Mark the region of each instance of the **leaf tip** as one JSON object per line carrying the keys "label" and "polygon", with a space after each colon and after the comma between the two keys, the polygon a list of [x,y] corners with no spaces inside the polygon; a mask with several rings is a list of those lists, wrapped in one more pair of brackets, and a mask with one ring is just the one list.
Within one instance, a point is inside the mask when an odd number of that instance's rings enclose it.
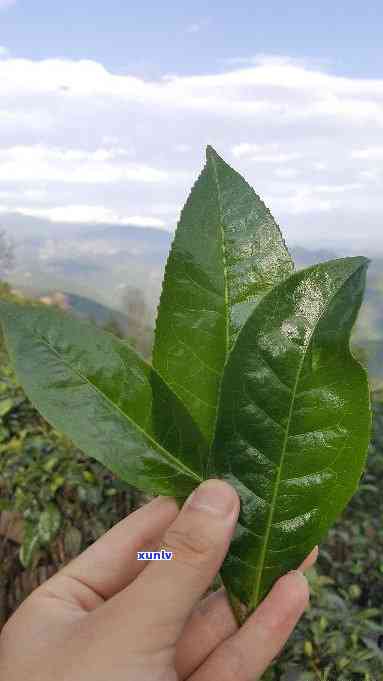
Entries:
{"label": "leaf tip", "polygon": [[371,261],[368,257],[362,256],[350,256],[342,258],[338,258],[332,262],[337,263],[337,262],[341,263],[342,262],[346,268],[346,271],[353,272],[355,273],[359,271],[365,273]]}
{"label": "leaf tip", "polygon": [[210,145],[207,145],[206,150],[206,157],[207,161],[217,159],[218,155],[214,148]]}
{"label": "leaf tip", "polygon": [[358,268],[367,270],[371,262],[371,259],[365,256],[356,256],[355,258],[355,262],[358,264]]}

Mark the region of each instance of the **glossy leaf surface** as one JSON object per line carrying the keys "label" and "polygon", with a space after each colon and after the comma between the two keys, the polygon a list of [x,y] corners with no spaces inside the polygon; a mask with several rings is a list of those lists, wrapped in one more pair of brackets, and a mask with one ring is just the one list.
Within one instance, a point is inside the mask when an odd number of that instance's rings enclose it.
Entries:
{"label": "glossy leaf surface", "polygon": [[276,223],[265,205],[243,178],[221,159],[212,148],[208,147],[206,164],[190,195],[181,215],[167,264],[157,319],[153,359],[154,366],[185,404],[208,441],[212,441],[224,364],[240,329],[254,306],[268,290],[292,272],[293,264]]}
{"label": "glossy leaf surface", "polygon": [[[69,437],[82,450],[102,463],[122,479],[144,491],[184,498],[201,480],[205,444],[201,435],[186,410],[151,367],[125,343],[87,323],[73,318],[52,308],[11,304],[0,304],[0,316],[3,321],[7,345],[18,377],[30,399],[51,424]],[[171,451],[157,442],[156,438],[169,447]]]}
{"label": "glossy leaf surface", "polygon": [[294,274],[264,297],[243,327],[226,367],[210,472],[233,483],[241,497],[241,511],[236,534],[222,571],[223,580],[230,592],[251,610],[258,604],[278,577],[290,569],[296,568],[323,536],[355,491],[363,469],[369,439],[370,423],[369,389],[365,371],[350,353],[349,338],[362,298],[368,261],[363,258],[347,258],[328,262]]}
{"label": "glossy leaf surface", "polygon": [[[208,147],[207,162],[183,210],[167,264],[156,329],[153,369],[125,342],[54,309],[35,305],[0,304],[7,345],[18,377],[29,397],[43,416],[87,454],[99,460],[123,480],[148,493],[172,495],[181,501],[206,477],[224,478],[234,485],[241,497],[241,512],[235,536],[221,573],[236,613],[253,610],[279,576],[300,564],[315,544],[319,542],[356,489],[364,465],[370,430],[369,390],[365,372],[351,354],[349,346],[350,333],[362,299],[368,261],[363,258],[348,258],[327,262],[292,275],[293,265],[279,230],[267,208],[243,178]],[[35,538],[26,534],[23,560],[29,561]],[[7,412],[9,405],[1,404],[0,411]]]}

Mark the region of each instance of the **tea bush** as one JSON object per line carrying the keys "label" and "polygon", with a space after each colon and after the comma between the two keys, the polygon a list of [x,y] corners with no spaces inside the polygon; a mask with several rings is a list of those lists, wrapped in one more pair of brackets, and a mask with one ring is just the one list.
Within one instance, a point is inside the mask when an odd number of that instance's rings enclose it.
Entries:
{"label": "tea bush", "polygon": [[[379,681],[383,671],[383,626],[382,622],[383,588],[383,396],[376,393],[374,401],[375,426],[367,467],[358,492],[338,523],[330,531],[326,541],[321,547],[317,567],[309,572],[311,587],[311,605],[290,639],[282,655],[264,677],[264,681]],[[138,504],[141,498],[127,485],[119,481],[99,463],[84,457],[62,436],[43,421],[19,387],[10,368],[0,341],[0,510],[18,511],[24,519],[24,539],[20,552],[21,563],[31,569],[48,559],[57,539],[62,543],[62,561],[77,554]],[[10,294],[3,287],[3,295]]]}
{"label": "tea bush", "polygon": [[[108,529],[131,509],[136,507],[141,496],[126,484],[114,478],[112,474],[95,461],[87,459],[64,437],[48,425],[33,407],[17,383],[13,372],[9,366],[0,331],[0,511],[12,511],[22,515],[24,528],[23,541],[20,551],[20,560],[23,566],[33,568],[41,560],[48,560],[51,545],[56,536],[60,535],[69,555],[75,555]],[[8,285],[0,283],[0,297],[13,298]]]}

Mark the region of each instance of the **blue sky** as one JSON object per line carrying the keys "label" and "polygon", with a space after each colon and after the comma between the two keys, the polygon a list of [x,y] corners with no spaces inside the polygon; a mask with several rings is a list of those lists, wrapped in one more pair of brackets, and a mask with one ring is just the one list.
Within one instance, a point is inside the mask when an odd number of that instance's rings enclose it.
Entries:
{"label": "blue sky", "polygon": [[87,58],[101,62],[109,69],[119,72],[133,71],[152,76],[165,73],[204,73],[225,68],[225,60],[247,58],[260,53],[289,55],[290,57],[310,59],[330,66],[334,72],[365,77],[380,77],[383,64],[383,47],[382,34],[383,4],[378,0],[371,2],[322,0],[316,3],[290,2],[271,0],[261,3],[250,0],[239,2],[226,1],[162,2],[134,2],[90,0],[67,0],[62,3],[53,3],[47,0],[19,1],[3,0],[0,4],[9,5],[0,16],[0,44],[7,46],[11,53],[34,59],[63,56],[74,59]]}
{"label": "blue sky", "polygon": [[[338,2],[303,3],[270,1],[261,6],[253,2],[197,2],[191,3],[92,1],[56,3],[39,0],[0,0],[0,224],[6,225],[8,213],[50,220],[52,235],[63,222],[71,227],[104,222],[174,229],[183,202],[204,161],[204,147],[209,143],[255,187],[280,223],[289,243],[369,253],[383,250],[383,136],[382,3]],[[36,230],[36,222],[31,221],[30,231]]]}

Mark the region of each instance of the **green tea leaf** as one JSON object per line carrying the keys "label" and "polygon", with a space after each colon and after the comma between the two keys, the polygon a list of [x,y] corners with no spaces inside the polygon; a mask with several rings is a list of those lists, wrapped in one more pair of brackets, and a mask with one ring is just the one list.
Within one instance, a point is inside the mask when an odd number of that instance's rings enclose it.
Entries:
{"label": "green tea leaf", "polygon": [[0,418],[6,416],[14,407],[14,402],[11,398],[7,398],[7,399],[0,400]]}
{"label": "green tea leaf", "polygon": [[[75,319],[57,309],[38,306],[0,304],[0,316],[3,321],[7,345],[18,377],[30,399],[51,424],[69,437],[82,450],[102,463],[122,479],[144,491],[184,498],[201,481],[205,442],[186,410],[152,368],[124,342],[86,322]],[[155,433],[172,448],[168,451],[155,440]],[[182,439],[179,432],[182,428]]]}
{"label": "green tea leaf", "polygon": [[212,148],[208,147],[206,164],[190,195],[181,215],[167,264],[157,319],[153,359],[153,365],[185,404],[210,444],[213,438],[220,385],[226,359],[240,329],[255,305],[267,291],[291,273],[293,264],[282,238],[280,231],[268,209],[244,179],[220,158]]}
{"label": "green tea leaf", "polygon": [[46,545],[50,543],[53,538],[57,535],[61,525],[61,514],[57,506],[51,503],[47,505],[44,511],[40,514],[37,531],[38,531],[39,539],[41,543]]}
{"label": "green tea leaf", "polygon": [[40,546],[40,540],[35,522],[27,520],[24,520],[24,531],[23,542],[19,551],[19,559],[24,568],[28,568],[32,567],[36,559],[37,553]]}
{"label": "green tea leaf", "polygon": [[0,497],[0,512],[5,511],[12,510],[13,506],[13,504],[11,500],[9,499],[1,499]]}
{"label": "green tea leaf", "polygon": [[81,531],[76,527],[71,525],[65,530],[64,541],[64,546],[66,554],[71,557],[75,557],[80,553],[82,545],[83,540]]}
{"label": "green tea leaf", "polygon": [[225,479],[236,488],[241,497],[241,510],[236,534],[222,571],[223,579],[231,594],[253,610],[277,578],[288,570],[296,568],[323,536],[355,491],[363,469],[369,440],[371,419],[368,384],[365,371],[350,353],[349,338],[362,298],[368,261],[364,258],[347,258],[328,262],[294,274],[264,297],[243,328],[225,369],[215,442],[209,469],[211,474]]}
{"label": "green tea leaf", "polygon": [[[365,372],[350,352],[350,335],[363,296],[367,259],[349,258],[324,263],[292,275],[293,265],[279,230],[268,210],[246,181],[208,147],[207,162],[183,210],[167,264],[156,329],[153,369],[125,342],[50,307],[0,303],[0,317],[4,323],[6,342],[18,377],[29,397],[45,418],[83,450],[113,471],[121,480],[146,492],[171,495],[181,501],[206,477],[220,477],[233,484],[241,498],[241,511],[235,535],[221,573],[239,622],[256,607],[279,576],[298,565],[321,539],[355,491],[365,462],[371,422],[368,385]],[[48,535],[49,517],[38,532],[28,526],[21,558],[28,563]],[[102,490],[85,475],[76,476],[78,496],[95,507],[101,502]],[[52,473],[46,499],[47,503],[65,479],[51,460],[46,463],[46,478]],[[14,494],[15,506],[24,511],[36,502],[21,484]],[[25,436],[17,435],[0,448],[20,449]],[[106,529],[94,518],[93,538]],[[33,446],[25,445],[26,453],[33,455]]]}
{"label": "green tea leaf", "polygon": [[61,488],[65,483],[65,479],[63,476],[59,475],[54,475],[52,480],[50,484],[49,485],[49,490],[52,494],[56,494],[57,490]]}

